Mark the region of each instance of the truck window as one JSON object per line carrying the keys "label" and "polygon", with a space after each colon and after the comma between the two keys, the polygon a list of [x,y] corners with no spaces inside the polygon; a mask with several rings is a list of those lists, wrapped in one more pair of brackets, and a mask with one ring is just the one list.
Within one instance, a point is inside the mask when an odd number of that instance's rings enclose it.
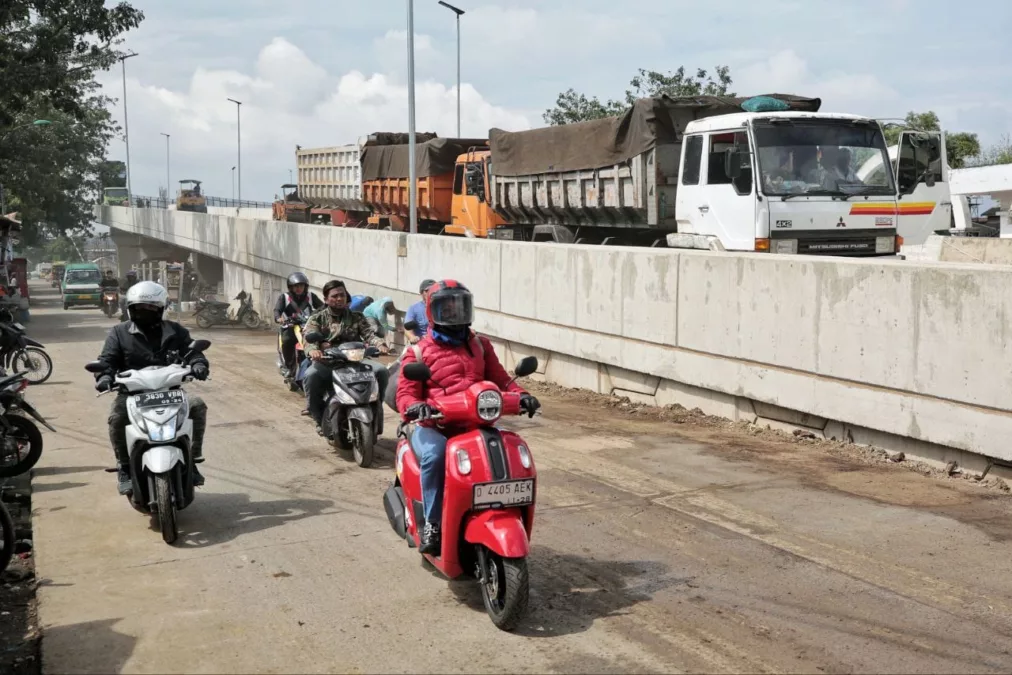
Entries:
{"label": "truck window", "polygon": [[701,171],[702,145],[702,135],[695,135],[684,138],[685,145],[684,156],[682,171],[682,185],[698,185]]}
{"label": "truck window", "polygon": [[[750,194],[752,186],[752,173],[750,157],[748,153],[748,138],[746,132],[715,133],[710,136],[710,140],[707,185],[732,184],[738,194]],[[742,152],[742,171],[737,180],[733,180],[727,173],[725,160],[727,151],[736,148]]]}
{"label": "truck window", "polygon": [[464,173],[464,167],[461,163],[455,166],[453,185],[453,195],[461,195],[463,191]]}
{"label": "truck window", "polygon": [[482,199],[484,196],[482,168],[483,169],[482,163],[478,162],[471,162],[466,165],[466,174],[471,180],[465,180],[466,195],[471,196],[477,196]]}
{"label": "truck window", "polygon": [[933,134],[924,134],[913,132],[906,132],[901,138],[898,150],[897,177],[898,188],[902,192],[909,190],[921,179],[928,175],[932,176],[935,182],[943,181],[941,162],[941,151],[940,136]]}

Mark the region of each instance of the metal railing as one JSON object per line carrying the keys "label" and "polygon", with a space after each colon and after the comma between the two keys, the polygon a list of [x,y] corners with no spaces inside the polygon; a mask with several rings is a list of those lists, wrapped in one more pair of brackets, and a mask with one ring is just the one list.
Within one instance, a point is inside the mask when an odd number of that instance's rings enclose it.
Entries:
{"label": "metal railing", "polygon": [[[206,201],[207,206],[234,208],[271,208],[273,203],[230,199],[226,198],[207,196]],[[154,208],[167,209],[170,205],[175,204],[175,199],[164,199],[157,197],[150,197],[136,194],[132,196],[134,204],[139,208]]]}

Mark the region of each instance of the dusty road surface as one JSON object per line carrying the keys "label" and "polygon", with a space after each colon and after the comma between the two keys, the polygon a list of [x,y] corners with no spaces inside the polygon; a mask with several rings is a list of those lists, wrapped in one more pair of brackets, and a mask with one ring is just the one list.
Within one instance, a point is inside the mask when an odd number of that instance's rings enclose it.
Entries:
{"label": "dusty road surface", "polygon": [[486,617],[477,590],[468,582],[450,584],[430,571],[388,528],[380,497],[391,478],[392,442],[385,439],[376,468],[364,470],[329,450],[300,415],[301,400],[284,390],[275,371],[272,334],[212,328],[212,381],[189,386],[210,404],[205,488],[181,515],[181,543],[172,548],[116,493],[105,426],[109,398],[97,399],[82,365],[95,356],[110,324],[96,309],[62,310],[44,294],[29,327],[50,349],[56,365],[52,382],[28,392],[61,432],[50,434],[35,480],[35,537],[46,672],[617,672],[1009,672],[1012,668],[1012,513],[1008,494],[963,480],[939,478],[812,444],[773,440],[714,425],[666,422],[603,407],[577,396],[545,393],[543,417],[507,423],[525,433],[540,468],[539,507],[532,558],[532,600],[528,619],[514,635],[497,631]]}

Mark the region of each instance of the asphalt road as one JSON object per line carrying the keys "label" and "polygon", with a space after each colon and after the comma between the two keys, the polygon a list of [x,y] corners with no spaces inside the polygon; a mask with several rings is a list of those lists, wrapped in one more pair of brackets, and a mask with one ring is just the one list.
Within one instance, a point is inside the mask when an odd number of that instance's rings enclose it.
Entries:
{"label": "asphalt road", "polygon": [[715,425],[659,422],[563,394],[543,394],[544,415],[507,424],[525,434],[540,469],[529,617],[515,634],[501,633],[488,621],[473,583],[444,581],[389,530],[380,498],[392,477],[392,441],[383,439],[376,467],[365,471],[329,449],[300,415],[301,399],[285,391],[275,370],[273,334],[214,328],[199,335],[211,339],[212,381],[188,386],[209,403],[204,489],[180,516],[181,542],[172,548],[116,493],[105,424],[110,399],[96,399],[83,363],[95,357],[111,323],[96,309],[61,310],[54,295],[38,288],[29,332],[45,343],[56,363],[52,381],[27,392],[60,433],[45,433],[45,454],[34,474],[35,540],[45,672],[267,672],[1009,672],[1012,668],[1012,557],[1010,496],[966,481],[922,475],[903,467],[866,461],[857,453],[761,437]]}

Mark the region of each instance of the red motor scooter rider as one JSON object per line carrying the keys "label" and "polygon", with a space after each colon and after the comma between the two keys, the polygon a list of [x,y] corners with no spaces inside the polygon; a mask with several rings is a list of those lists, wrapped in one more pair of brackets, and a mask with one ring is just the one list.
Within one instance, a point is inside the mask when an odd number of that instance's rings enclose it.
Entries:
{"label": "red motor scooter rider", "polygon": [[397,410],[408,420],[418,421],[410,443],[419,457],[425,521],[421,536],[420,553],[439,555],[445,458],[447,436],[430,418],[434,410],[429,402],[431,394],[446,396],[465,391],[473,384],[488,380],[504,391],[520,393],[520,407],[531,415],[540,407],[539,402],[513,381],[498,359],[489,340],[470,331],[473,315],[472,295],[464,285],[451,279],[431,284],[425,292],[426,312],[430,328],[427,335],[402,356],[402,370],[412,362],[420,361],[431,369],[431,380],[423,383],[400,376],[396,396]]}

